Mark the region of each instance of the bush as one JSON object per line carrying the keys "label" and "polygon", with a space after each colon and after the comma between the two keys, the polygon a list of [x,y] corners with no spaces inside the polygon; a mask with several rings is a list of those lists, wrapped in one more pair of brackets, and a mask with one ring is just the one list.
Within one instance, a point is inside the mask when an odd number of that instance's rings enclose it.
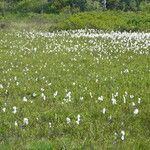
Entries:
{"label": "bush", "polygon": [[140,5],[140,9],[141,11],[150,13],[150,2],[146,1],[142,1]]}
{"label": "bush", "polygon": [[60,22],[57,24],[52,25],[50,28],[50,30],[58,30],[65,29],[63,30],[72,29],[79,29],[90,28],[104,30],[110,31],[113,30],[125,31],[123,30],[130,31],[134,31],[141,30],[150,31],[149,25],[150,27],[150,20],[147,18],[150,18],[150,15],[146,13],[147,14],[142,13],[144,14],[139,13],[127,12],[127,13],[119,11],[107,11],[103,12],[103,11],[101,12],[87,12],[75,14],[70,17],[66,19],[62,22]]}
{"label": "bush", "polygon": [[86,9],[87,11],[96,10],[102,10],[102,8],[100,2],[91,0],[86,0]]}
{"label": "bush", "polygon": [[[38,13],[42,11],[42,3],[41,5],[40,1],[34,0],[27,0],[25,1],[21,1],[16,4],[13,9],[14,9],[15,12],[22,12],[20,13],[25,12],[23,13],[32,12],[37,12]],[[43,6],[44,8],[44,5]]]}

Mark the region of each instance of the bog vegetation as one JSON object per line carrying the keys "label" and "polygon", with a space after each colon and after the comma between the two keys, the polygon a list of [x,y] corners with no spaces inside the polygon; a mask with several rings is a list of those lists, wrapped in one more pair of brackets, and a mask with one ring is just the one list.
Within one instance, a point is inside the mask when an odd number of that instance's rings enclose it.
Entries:
{"label": "bog vegetation", "polygon": [[150,90],[150,4],[148,0],[1,0],[0,3],[0,74],[0,149],[5,150],[88,150],[123,149],[129,150],[133,149],[138,150],[144,149],[146,150],[150,149]]}
{"label": "bog vegetation", "polygon": [[115,149],[149,149],[149,136],[150,132],[149,127],[150,103],[149,105],[150,91],[150,37],[149,33],[107,32],[92,30],[76,30],[72,31],[48,32],[14,31],[8,32],[4,31],[0,33],[0,64],[1,68],[0,81],[0,140],[2,149],[64,149],[108,149],[106,148]]}

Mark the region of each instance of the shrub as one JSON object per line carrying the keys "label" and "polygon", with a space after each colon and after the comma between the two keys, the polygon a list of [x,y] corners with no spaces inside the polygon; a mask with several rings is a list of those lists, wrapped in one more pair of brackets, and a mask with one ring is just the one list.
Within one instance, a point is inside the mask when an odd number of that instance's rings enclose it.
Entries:
{"label": "shrub", "polygon": [[100,2],[91,0],[86,0],[86,10],[90,11],[93,10],[101,10],[102,8]]}
{"label": "shrub", "polygon": [[73,15],[70,17],[57,24],[52,25],[50,28],[50,30],[58,30],[65,29],[63,30],[72,29],[77,29],[92,28],[97,29],[110,31],[113,30],[125,31],[123,30],[130,31],[130,30],[133,31],[141,30],[150,31],[149,25],[150,26],[149,16],[150,16],[149,14],[145,14],[129,12],[113,11],[108,11],[102,12],[104,11],[100,11],[98,12],[88,12],[80,13]]}
{"label": "shrub", "polygon": [[142,1],[140,5],[140,10],[144,12],[149,12],[150,14],[150,2],[146,1]]}
{"label": "shrub", "polygon": [[[14,7],[14,11],[19,12],[26,12],[24,13],[31,12],[41,12],[42,10],[42,3],[41,5],[40,1],[34,0],[30,1],[32,0],[27,0],[25,1],[21,1],[17,3]],[[44,8],[44,5],[43,6]]]}

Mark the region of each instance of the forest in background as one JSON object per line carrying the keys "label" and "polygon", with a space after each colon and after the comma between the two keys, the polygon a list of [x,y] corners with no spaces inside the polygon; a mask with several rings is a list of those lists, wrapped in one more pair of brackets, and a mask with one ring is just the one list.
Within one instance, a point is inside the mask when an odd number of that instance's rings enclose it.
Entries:
{"label": "forest in background", "polygon": [[148,0],[1,0],[0,3],[0,10],[2,15],[3,15],[7,12],[18,13],[26,13],[30,12],[39,13],[53,13],[57,14],[62,13],[69,13],[71,14],[85,11],[89,11],[108,10],[112,10],[131,11],[139,11],[150,12],[150,1]]}

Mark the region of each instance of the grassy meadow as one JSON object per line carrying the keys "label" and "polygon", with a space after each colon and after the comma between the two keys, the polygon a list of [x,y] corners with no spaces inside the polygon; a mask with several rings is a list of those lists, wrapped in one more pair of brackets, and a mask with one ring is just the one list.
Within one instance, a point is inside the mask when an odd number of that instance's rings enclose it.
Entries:
{"label": "grassy meadow", "polygon": [[150,131],[150,102],[149,104],[150,96],[150,33],[106,32],[95,30],[80,30],[52,32],[11,31],[10,32],[3,30],[0,34],[0,66],[1,71],[0,78],[0,149],[7,150],[11,149],[40,150],[60,149],[64,150],[79,149],[87,150],[88,149],[94,150],[113,149],[150,149],[149,141]]}

